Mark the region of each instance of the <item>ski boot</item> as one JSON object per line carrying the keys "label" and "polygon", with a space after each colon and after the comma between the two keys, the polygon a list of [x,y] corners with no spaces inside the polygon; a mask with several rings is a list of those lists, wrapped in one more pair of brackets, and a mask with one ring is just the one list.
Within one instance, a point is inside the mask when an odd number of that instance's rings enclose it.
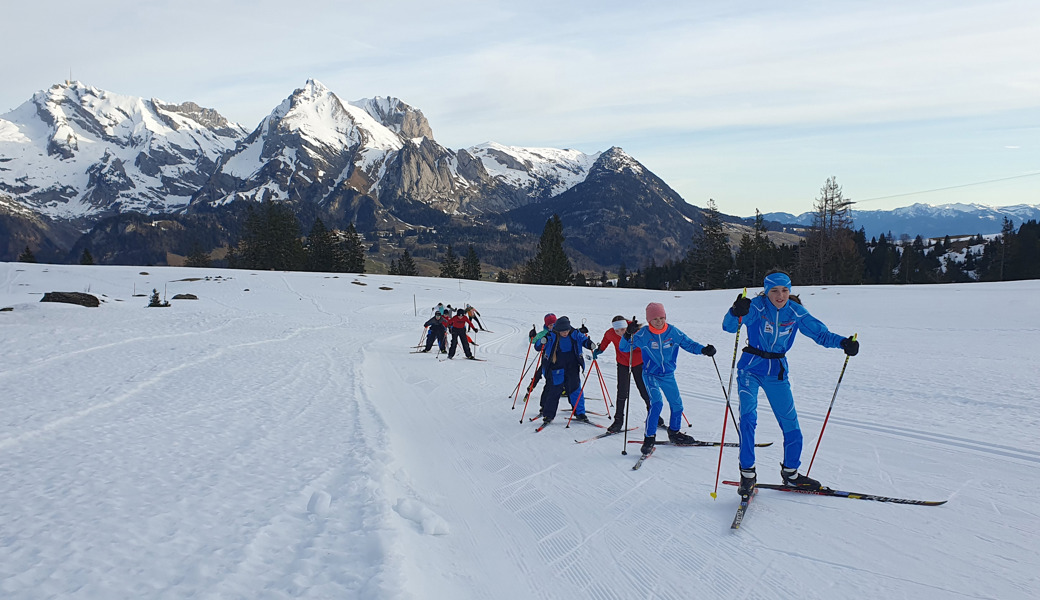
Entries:
{"label": "ski boot", "polygon": [[687,445],[693,445],[697,442],[693,437],[681,432],[682,431],[668,429],[668,437],[670,442],[674,445],[680,446]]}
{"label": "ski boot", "polygon": [[738,489],[738,494],[742,497],[748,497],[752,494],[757,481],[757,477],[754,466],[749,468],[740,470],[741,477]]}
{"label": "ski boot", "polygon": [[582,414],[574,416],[574,420],[577,421],[581,422],[588,423],[590,422],[588,416],[584,413],[582,413]]}
{"label": "ski boot", "polygon": [[610,433],[617,433],[621,431],[623,427],[623,418],[617,417],[609,427],[608,425],[607,431]]}
{"label": "ski boot", "polygon": [[781,463],[781,476],[785,486],[814,491],[821,489],[821,485],[819,481],[798,473],[796,469],[787,468]]}
{"label": "ski boot", "polygon": [[656,441],[655,437],[646,436],[642,445],[640,449],[642,454],[645,455],[650,454],[653,450]]}

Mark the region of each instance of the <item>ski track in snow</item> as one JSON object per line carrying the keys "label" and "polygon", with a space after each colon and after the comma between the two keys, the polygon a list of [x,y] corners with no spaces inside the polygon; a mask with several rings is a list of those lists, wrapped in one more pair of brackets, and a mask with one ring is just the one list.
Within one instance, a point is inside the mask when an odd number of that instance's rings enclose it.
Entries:
{"label": "ski track in snow", "polygon": [[[536,436],[512,398],[528,347],[526,332],[548,312],[587,320],[595,343],[615,313],[638,313],[649,300],[663,301],[673,322],[698,341],[728,346],[717,325],[734,292],[681,293],[507,285],[415,278],[153,268],[146,282],[135,268],[0,264],[0,304],[16,310],[1,314],[0,395],[0,596],[7,598],[596,598],[779,597],[1032,598],[1038,585],[1040,519],[1027,483],[1040,475],[1040,450],[1025,443],[1038,421],[1026,362],[1036,349],[1034,316],[1014,330],[979,307],[1027,302],[1040,290],[1039,283],[961,286],[809,288],[802,298],[835,332],[859,331],[864,351],[850,363],[811,474],[837,489],[952,501],[943,507],[912,507],[760,491],[738,533],[728,529],[738,500],[726,485],[712,501],[718,449],[660,447],[640,471],[630,471],[639,452],[621,456],[624,435],[574,445],[576,434],[603,430],[565,422],[571,408],[562,400],[558,419]],[[791,353],[793,385],[805,436],[803,471],[808,466],[843,357],[802,338]],[[436,302],[476,305],[490,333],[476,333],[478,362],[407,353]],[[695,438],[717,439],[725,405],[714,368],[702,357],[681,353],[677,378]],[[757,450],[760,480],[777,481],[783,439],[762,398],[758,437],[775,445]],[[90,288],[107,297],[101,309],[38,304],[42,291]],[[128,296],[133,284],[197,293],[201,300],[145,310],[146,298]],[[595,373],[585,389],[590,412],[605,410]],[[613,353],[599,360],[611,395],[615,392]],[[942,319],[915,308],[950,297]],[[736,451],[725,450],[722,478],[735,476]],[[227,276],[223,281],[183,281],[198,274]],[[638,424],[646,412],[637,399],[629,418]],[[536,413],[540,384],[526,410]]]}

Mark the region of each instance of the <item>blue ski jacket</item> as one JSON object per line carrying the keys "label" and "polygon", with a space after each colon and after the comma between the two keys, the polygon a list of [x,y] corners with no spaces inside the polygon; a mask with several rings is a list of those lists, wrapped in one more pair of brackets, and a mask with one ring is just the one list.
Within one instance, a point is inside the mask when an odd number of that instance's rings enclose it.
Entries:
{"label": "blue ski jacket", "polygon": [[534,344],[536,350],[542,352],[542,361],[543,373],[547,374],[555,370],[564,369],[572,365],[577,365],[583,371],[585,367],[584,358],[581,348],[587,348],[591,350],[595,348],[593,342],[585,335],[576,329],[566,336],[560,336],[554,331],[550,331],[543,337],[537,338]]}
{"label": "blue ski jacket", "polygon": [[619,343],[619,347],[622,352],[631,352],[633,348],[638,348],[641,352],[644,365],[644,372],[653,375],[665,375],[673,373],[676,368],[676,359],[680,348],[695,354],[700,354],[704,346],[694,341],[673,325],[668,324],[662,333],[656,334],[651,331],[649,326],[645,326],[631,336],[630,341],[622,337]]}
{"label": "blue ski jacket", "polygon": [[[765,376],[775,376],[782,381],[789,370],[785,353],[793,346],[795,335],[799,331],[820,345],[829,348],[839,348],[843,337],[830,331],[823,323],[811,315],[804,306],[790,299],[782,309],[777,309],[766,296],[757,296],[751,300],[749,314],[743,317],[742,324],[747,326],[747,343],[751,350],[745,349],[738,364],[738,369]],[[723,331],[735,334],[742,323],[728,309],[722,324]],[[766,358],[753,353],[755,351],[777,355],[782,357]]]}

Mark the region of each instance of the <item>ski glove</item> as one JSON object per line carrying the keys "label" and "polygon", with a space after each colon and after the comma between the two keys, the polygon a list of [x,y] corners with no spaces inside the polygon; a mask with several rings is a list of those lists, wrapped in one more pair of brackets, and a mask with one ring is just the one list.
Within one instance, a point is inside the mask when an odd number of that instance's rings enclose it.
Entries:
{"label": "ski glove", "polygon": [[641,325],[635,320],[631,321],[626,328],[626,339],[630,339],[632,335],[639,331]]}
{"label": "ski glove", "polygon": [[713,357],[716,353],[716,349],[713,345],[709,345],[702,347],[701,354],[709,357]]}
{"label": "ski glove", "polygon": [[533,328],[529,331],[529,339],[533,342],[537,332],[536,332],[535,328],[531,327]]}
{"label": "ski glove", "polygon": [[751,299],[743,295],[740,295],[733,304],[730,310],[730,312],[734,317],[741,318],[749,313],[751,303]]}
{"label": "ski glove", "polygon": [[843,349],[846,355],[851,356],[857,356],[859,349],[859,342],[851,337],[842,340],[840,343],[841,348]]}
{"label": "ski glove", "polygon": [[594,349],[592,353],[593,360],[597,359],[599,355],[601,355],[603,351],[598,349]]}
{"label": "ski glove", "polygon": [[589,331],[585,325],[583,323],[580,328],[577,330],[580,332],[587,335],[589,332]]}

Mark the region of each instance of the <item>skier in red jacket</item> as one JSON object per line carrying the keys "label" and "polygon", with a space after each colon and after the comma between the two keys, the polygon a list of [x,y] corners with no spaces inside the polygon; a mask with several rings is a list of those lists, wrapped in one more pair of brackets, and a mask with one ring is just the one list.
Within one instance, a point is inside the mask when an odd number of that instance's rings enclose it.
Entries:
{"label": "skier in red jacket", "polygon": [[457,309],[455,316],[447,320],[451,327],[452,340],[448,355],[449,360],[453,358],[456,352],[459,341],[461,339],[464,352],[467,359],[475,359],[471,351],[467,334],[467,327],[472,327],[472,323],[465,315],[465,309]]}
{"label": "skier in red jacket", "polygon": [[[629,399],[630,391],[630,373],[649,413],[650,401],[648,393],[642,378],[642,360],[641,351],[636,347],[631,353],[620,351],[619,343],[630,322],[620,315],[612,319],[612,327],[605,332],[596,352],[594,352],[594,359],[606,350],[611,344],[615,345],[617,366],[617,401],[614,422],[607,428],[610,433],[619,433],[624,426],[626,404]],[[661,419],[659,426],[665,425]]]}

